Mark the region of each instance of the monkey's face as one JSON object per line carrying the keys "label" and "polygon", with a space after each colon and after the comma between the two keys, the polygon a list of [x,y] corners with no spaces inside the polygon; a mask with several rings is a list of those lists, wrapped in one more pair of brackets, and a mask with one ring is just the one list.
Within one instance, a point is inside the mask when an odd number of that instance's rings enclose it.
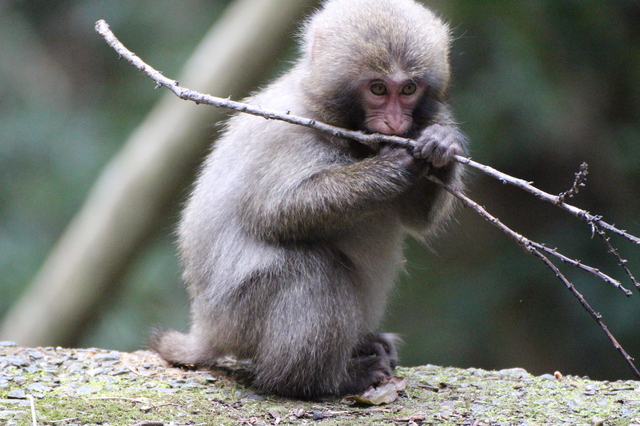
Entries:
{"label": "monkey's face", "polygon": [[359,88],[364,112],[364,119],[363,126],[366,131],[374,133],[381,133],[391,135],[404,135],[412,128],[414,111],[421,101],[426,91],[426,85],[421,82],[401,76],[394,77],[382,75],[378,75],[371,79],[367,79]]}

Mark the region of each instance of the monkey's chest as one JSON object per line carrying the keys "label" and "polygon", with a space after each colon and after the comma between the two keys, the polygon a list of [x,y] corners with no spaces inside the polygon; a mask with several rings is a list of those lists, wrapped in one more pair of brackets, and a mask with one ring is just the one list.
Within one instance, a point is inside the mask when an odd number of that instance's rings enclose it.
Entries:
{"label": "monkey's chest", "polygon": [[368,311],[367,315],[371,324],[378,324],[386,303],[386,296],[392,288],[396,279],[404,264],[403,248],[404,232],[399,220],[390,214],[389,217],[377,218],[352,230],[347,237],[336,242],[337,248],[349,258],[358,276],[358,281],[362,287],[360,290]]}

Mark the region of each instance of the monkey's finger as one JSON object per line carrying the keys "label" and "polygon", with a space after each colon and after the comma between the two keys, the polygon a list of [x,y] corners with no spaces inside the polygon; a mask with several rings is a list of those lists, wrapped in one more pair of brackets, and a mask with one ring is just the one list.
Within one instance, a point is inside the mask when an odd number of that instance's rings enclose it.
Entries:
{"label": "monkey's finger", "polygon": [[457,142],[445,141],[448,143],[442,143],[437,146],[433,151],[431,155],[428,160],[434,167],[439,168],[443,167],[447,165],[452,162],[455,156],[459,153],[461,149]]}

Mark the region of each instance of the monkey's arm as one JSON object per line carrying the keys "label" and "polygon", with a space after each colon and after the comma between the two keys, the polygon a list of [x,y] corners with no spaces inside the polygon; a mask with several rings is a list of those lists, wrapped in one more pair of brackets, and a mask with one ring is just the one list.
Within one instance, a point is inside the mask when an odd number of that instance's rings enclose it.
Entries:
{"label": "monkey's arm", "polygon": [[271,241],[302,241],[333,236],[337,232],[347,230],[353,223],[389,206],[416,181],[419,171],[412,156],[404,149],[386,149],[374,157],[351,163],[330,165],[312,173],[284,171],[281,167],[258,179],[258,184],[241,202],[241,214],[244,227],[261,238]]}
{"label": "monkey's arm", "polygon": [[[455,205],[455,198],[443,189],[425,177],[421,177],[399,201],[399,210],[402,223],[413,236],[419,239],[423,239],[438,231],[441,224],[448,218]],[[430,173],[441,180],[459,186],[462,182],[459,164],[450,164],[449,166],[438,169],[433,169]]]}
{"label": "monkey's arm", "polygon": [[[429,173],[446,183],[461,187],[463,183],[461,166],[453,160],[454,155],[467,155],[467,140],[463,133],[459,130],[447,105],[440,104],[432,123],[423,130],[417,139],[417,143],[414,152],[415,157],[426,160],[429,164],[425,172]],[[437,230],[438,226],[445,218],[449,217],[454,204],[452,196],[423,175],[400,200],[400,214],[404,225],[417,237],[425,237]]]}

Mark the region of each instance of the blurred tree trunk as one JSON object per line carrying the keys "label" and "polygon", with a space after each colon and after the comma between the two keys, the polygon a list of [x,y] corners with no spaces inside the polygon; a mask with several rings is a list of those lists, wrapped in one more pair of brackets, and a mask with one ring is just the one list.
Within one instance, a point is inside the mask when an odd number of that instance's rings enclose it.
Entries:
{"label": "blurred tree trunk", "polygon": [[[87,197],[85,202],[55,246],[26,292],[8,313],[0,327],[0,340],[14,340],[25,346],[72,345],[96,305],[101,301],[128,266],[138,248],[142,247],[167,206],[182,189],[180,184],[192,171],[192,166],[206,149],[213,133],[211,124],[226,116],[226,111],[181,101],[168,91],[103,171]],[[295,23],[313,1],[309,0],[238,0],[231,4],[202,41],[186,65],[178,80],[190,88],[222,97],[240,98],[259,83],[287,43]]]}

